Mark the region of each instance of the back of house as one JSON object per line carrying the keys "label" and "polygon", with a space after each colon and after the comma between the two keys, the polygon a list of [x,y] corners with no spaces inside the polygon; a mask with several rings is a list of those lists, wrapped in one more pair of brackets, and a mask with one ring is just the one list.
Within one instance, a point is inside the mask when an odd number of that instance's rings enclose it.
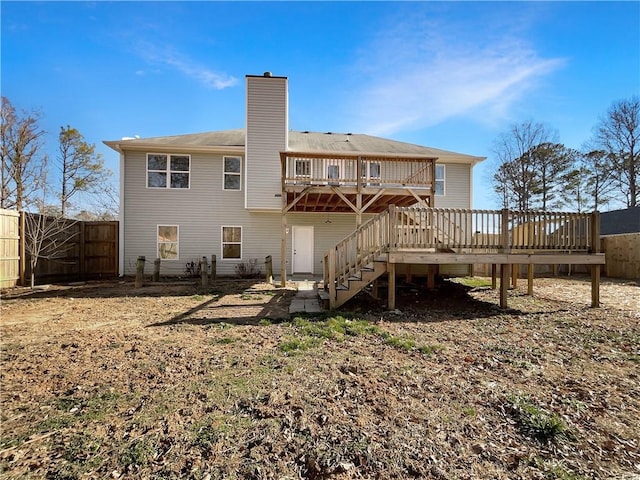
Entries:
{"label": "back of house", "polygon": [[[119,274],[134,275],[137,256],[162,259],[162,273],[168,275],[184,275],[186,263],[196,262],[203,256],[216,255],[218,275],[234,275],[240,267],[253,263],[262,266],[266,256],[272,256],[274,271],[290,274],[322,275],[324,253],[369,218],[392,205],[421,205],[471,209],[473,166],[484,158],[360,134],[326,132],[290,131],[288,125],[288,78],[267,74],[246,77],[246,128],[193,134],[146,138],[132,138],[103,142],[120,154],[121,227],[120,232]],[[466,273],[466,265],[451,265],[451,273]]]}

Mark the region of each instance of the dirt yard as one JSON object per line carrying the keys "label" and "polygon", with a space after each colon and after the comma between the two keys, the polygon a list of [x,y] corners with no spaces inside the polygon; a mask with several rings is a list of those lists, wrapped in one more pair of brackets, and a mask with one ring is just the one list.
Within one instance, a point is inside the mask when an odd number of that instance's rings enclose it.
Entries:
{"label": "dirt yard", "polygon": [[219,281],[203,292],[190,283],[153,285],[137,289],[127,282],[54,287],[41,291],[16,290],[3,293],[1,307],[0,477],[4,478],[89,479],[349,479],[364,478],[485,479],[640,479],[640,288],[637,283],[602,281],[602,308],[591,310],[589,280],[581,279],[536,279],[534,297],[526,297],[526,281],[509,294],[510,310],[498,308],[498,294],[481,281],[447,282],[429,293],[420,285],[400,285],[395,312],[363,294],[335,316],[288,319],[288,305],[294,290],[240,280]]}

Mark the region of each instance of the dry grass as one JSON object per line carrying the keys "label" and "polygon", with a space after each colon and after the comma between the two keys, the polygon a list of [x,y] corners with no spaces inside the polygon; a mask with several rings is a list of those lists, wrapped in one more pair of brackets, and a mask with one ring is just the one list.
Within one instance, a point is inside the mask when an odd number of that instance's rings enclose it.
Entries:
{"label": "dry grass", "polygon": [[640,309],[632,300],[640,297],[637,285],[613,283],[603,285],[603,298],[624,297],[625,302],[606,301],[604,309],[588,309],[588,285],[578,280],[540,280],[533,298],[511,291],[509,312],[497,308],[497,293],[480,287],[470,292],[453,284],[426,295],[413,285],[400,290],[398,298],[400,314],[387,312],[367,299],[332,318],[282,321],[290,292],[245,282],[218,283],[210,292],[197,292],[192,286],[148,287],[138,292],[121,285],[58,290],[2,300],[2,368],[0,466],[3,478],[310,478],[433,478],[562,479],[617,478],[640,473]]}

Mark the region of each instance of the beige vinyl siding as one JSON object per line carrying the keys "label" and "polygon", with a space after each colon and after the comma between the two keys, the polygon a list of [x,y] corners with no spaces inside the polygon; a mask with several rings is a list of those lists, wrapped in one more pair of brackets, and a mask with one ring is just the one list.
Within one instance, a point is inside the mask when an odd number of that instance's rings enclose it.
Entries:
{"label": "beige vinyl siding", "polygon": [[[445,164],[445,196],[435,196],[435,206],[438,208],[463,208],[467,209],[471,208],[471,181],[472,169],[471,165],[465,164]],[[462,264],[449,264],[440,266],[439,271],[441,275],[450,276],[463,276],[468,275],[469,271],[468,265]]]}
{"label": "beige vinyl siding", "polygon": [[[280,251],[281,220],[280,212],[252,212],[244,209],[244,191],[226,191],[222,189],[222,155],[191,154],[191,188],[187,190],[175,189],[146,189],[146,153],[130,152],[125,155],[125,190],[124,241],[123,246],[124,274],[134,275],[137,256],[143,255],[147,258],[146,273],[151,274],[153,262],[157,255],[157,225],[177,225],[179,229],[179,259],[162,261],[161,275],[183,275],[186,263],[192,261],[197,262],[203,256],[217,255],[217,273],[221,275],[235,275],[237,263],[255,259],[263,272],[266,255],[272,255],[275,274],[280,272]],[[314,274],[322,275],[322,260],[324,252],[355,229],[355,216],[350,214],[329,214],[330,224],[326,224],[327,214],[288,214],[286,219],[290,229],[287,238],[287,270],[290,274],[292,246],[291,231],[293,225],[314,225]],[[222,260],[221,226],[242,226],[242,260]]]}
{"label": "beige vinyl siding", "polygon": [[445,164],[445,196],[435,196],[435,207],[440,208],[471,208],[471,166],[467,164]]}
{"label": "beige vinyl siding", "polygon": [[288,130],[287,113],[287,78],[247,77],[247,117],[245,181],[246,189],[246,209],[266,209],[281,210],[281,198],[275,195],[281,193],[281,166],[279,153],[287,149],[287,134]]}

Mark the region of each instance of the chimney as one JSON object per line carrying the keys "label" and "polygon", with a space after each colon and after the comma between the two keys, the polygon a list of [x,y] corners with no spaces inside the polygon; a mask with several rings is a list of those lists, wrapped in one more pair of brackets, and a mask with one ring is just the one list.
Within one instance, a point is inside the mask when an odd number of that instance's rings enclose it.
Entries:
{"label": "chimney", "polygon": [[280,152],[287,150],[288,144],[288,77],[277,77],[267,71],[262,76],[246,75],[246,126],[245,149],[245,208],[252,210],[281,210],[281,175]]}

